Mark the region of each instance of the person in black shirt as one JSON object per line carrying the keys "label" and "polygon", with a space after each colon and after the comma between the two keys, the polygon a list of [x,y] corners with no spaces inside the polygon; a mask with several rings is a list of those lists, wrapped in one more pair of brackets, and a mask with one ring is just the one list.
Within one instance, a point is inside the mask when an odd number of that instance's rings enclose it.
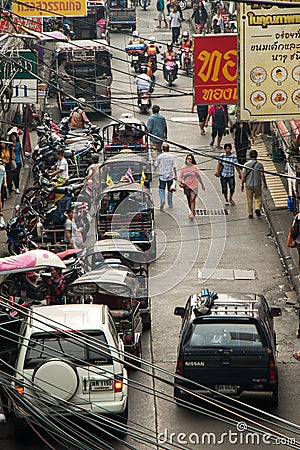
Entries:
{"label": "person in black shirt", "polygon": [[242,165],[246,164],[246,157],[247,151],[251,146],[251,142],[253,139],[252,133],[248,122],[242,122],[238,121],[230,127],[230,131],[234,140],[235,147],[238,163]]}

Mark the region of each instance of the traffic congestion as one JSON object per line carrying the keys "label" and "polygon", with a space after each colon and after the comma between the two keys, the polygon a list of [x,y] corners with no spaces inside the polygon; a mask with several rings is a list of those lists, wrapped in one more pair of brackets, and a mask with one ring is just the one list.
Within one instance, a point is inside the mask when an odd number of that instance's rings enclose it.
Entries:
{"label": "traffic congestion", "polygon": [[[182,2],[112,0],[108,2],[88,0],[86,17],[59,16],[45,19],[39,37],[51,35],[51,42],[36,64],[39,81],[46,85],[44,103],[31,106],[30,122],[26,114],[20,123],[11,122],[1,144],[3,183],[0,222],[3,251],[0,260],[0,344],[2,448],[9,449],[100,449],[209,448],[213,445],[252,447],[300,448],[297,406],[294,399],[298,394],[297,352],[294,343],[297,325],[297,298],[278,251],[268,215],[271,184],[263,149],[271,145],[267,126],[258,134],[257,123],[239,122],[234,104],[193,104],[194,40],[198,35],[236,35],[238,12],[233,2]],[[30,31],[24,27],[20,39],[29,42]]]}

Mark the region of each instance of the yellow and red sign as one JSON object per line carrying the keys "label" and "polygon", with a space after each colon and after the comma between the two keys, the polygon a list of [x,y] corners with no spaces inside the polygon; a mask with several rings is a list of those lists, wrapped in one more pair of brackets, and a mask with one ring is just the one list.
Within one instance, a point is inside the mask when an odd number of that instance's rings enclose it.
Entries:
{"label": "yellow and red sign", "polygon": [[194,104],[237,104],[237,35],[233,34],[216,34],[207,36],[194,36]]}
{"label": "yellow and red sign", "polygon": [[30,0],[25,2],[13,2],[13,13],[20,15],[24,17],[42,17],[65,16],[87,16],[87,0],[57,0],[52,1]]}
{"label": "yellow and red sign", "polygon": [[283,5],[277,5],[275,1],[272,5],[240,3],[239,20],[239,67],[240,77],[239,84],[240,90],[238,111],[240,120],[269,121],[280,119],[294,119],[299,117],[300,105],[300,10],[299,6],[292,7],[293,1],[290,8]]}

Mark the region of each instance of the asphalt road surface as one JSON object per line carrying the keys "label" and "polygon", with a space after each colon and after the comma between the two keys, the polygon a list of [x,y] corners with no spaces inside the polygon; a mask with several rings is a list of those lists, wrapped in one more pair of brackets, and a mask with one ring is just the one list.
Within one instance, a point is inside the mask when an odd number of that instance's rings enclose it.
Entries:
{"label": "asphalt road surface", "polygon": [[[292,357],[292,353],[297,325],[295,312],[285,304],[287,298],[294,299],[290,284],[284,272],[275,244],[264,216],[260,219],[248,220],[245,196],[240,190],[238,179],[235,198],[236,206],[227,207],[228,215],[221,214],[224,207],[220,191],[219,180],[214,177],[216,163],[209,156],[219,154],[208,146],[210,127],[205,136],[200,136],[196,113],[191,113],[192,103],[192,79],[180,74],[173,89],[168,88],[162,76],[162,72],[158,70],[157,85],[154,94],[160,97],[153,101],[161,106],[161,112],[168,119],[169,140],[207,153],[207,156],[196,156],[206,188],[205,192],[200,191],[196,209],[212,209],[218,212],[213,216],[198,216],[192,223],[188,218],[188,212],[183,192],[178,188],[174,200],[174,208],[160,211],[156,178],[153,183],[153,194],[155,201],[155,220],[160,252],[160,257],[151,266],[151,287],[153,307],[153,323],[151,332],[146,332],[143,337],[143,356],[146,361],[155,364],[156,368],[144,367],[148,374],[137,371],[131,373],[129,425],[138,430],[137,435],[143,437],[136,440],[128,436],[125,442],[140,450],[155,448],[155,439],[162,448],[197,448],[206,449],[220,446],[224,449],[271,448],[268,439],[268,428],[277,429],[275,425],[259,420],[260,427],[265,426],[265,436],[246,437],[247,428],[252,424],[241,415],[236,417],[239,427],[225,422],[234,417],[231,403],[223,410],[207,405],[208,415],[178,407],[172,400],[172,388],[167,384],[153,377],[153,374],[170,381],[175,370],[180,318],[173,316],[174,307],[184,305],[189,295],[207,287],[216,292],[264,292],[270,304],[283,307],[283,317],[275,319],[278,347],[279,375],[279,407],[272,410],[265,400],[250,402],[252,406],[295,423],[299,423],[298,400],[300,393],[300,375],[299,364]],[[136,92],[133,75],[126,55],[122,52],[128,39],[123,33],[112,33],[111,40],[113,56],[113,115],[119,117],[123,112],[128,112],[143,120],[148,120],[138,112],[135,99],[130,101],[130,95]],[[7,450],[41,450],[49,447],[36,435],[16,436],[11,422],[1,425],[0,448]],[[170,30],[155,30],[155,1],[148,11],[138,10],[138,29],[145,39],[155,34],[158,41],[165,43],[170,40]],[[184,152],[175,146],[170,147],[176,156],[178,169],[183,165]],[[120,442],[108,439],[107,443],[112,448],[118,449],[127,448]],[[244,279],[233,279],[233,271],[243,270]],[[284,431],[287,425],[283,422],[282,435],[298,438],[296,434]],[[278,441],[275,448],[288,448],[285,441]],[[210,274],[207,280],[199,277],[203,271]],[[102,127],[109,120],[101,118],[99,122]],[[192,12],[188,11],[183,12],[186,18]],[[53,444],[53,448],[60,449],[64,447]],[[54,107],[50,104],[50,109],[54,117]],[[169,94],[188,94],[176,97]],[[219,413],[224,416],[221,421],[218,417]],[[151,442],[145,441],[148,434]]]}

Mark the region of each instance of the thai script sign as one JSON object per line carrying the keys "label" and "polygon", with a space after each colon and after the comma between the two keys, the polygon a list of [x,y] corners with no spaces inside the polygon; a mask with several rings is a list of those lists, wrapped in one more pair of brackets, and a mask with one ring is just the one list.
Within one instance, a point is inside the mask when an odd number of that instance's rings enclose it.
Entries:
{"label": "thai script sign", "polygon": [[0,34],[10,33],[23,32],[19,30],[20,26],[24,26],[29,29],[39,32],[43,32],[43,27],[42,18],[34,18],[33,20],[27,19],[13,15],[10,11],[3,11],[0,20]]}
{"label": "thai script sign", "polygon": [[0,74],[3,79],[8,79],[15,72],[14,79],[36,79],[35,75],[37,74],[37,57],[35,53],[29,50],[19,50],[15,52],[10,54],[9,54],[7,59],[3,58],[0,63]]}
{"label": "thai script sign", "polygon": [[36,79],[30,79],[24,78],[26,79],[13,79],[12,83],[13,91],[12,99],[12,103],[25,103],[23,104],[32,103],[36,103],[37,101],[38,84]]}
{"label": "thai script sign", "polygon": [[239,62],[239,69],[240,73],[239,80],[239,104],[238,113],[241,120],[249,120],[268,121],[280,118],[292,119],[299,115],[300,111],[300,12],[299,7],[289,7],[258,4],[241,4],[239,18],[239,41],[240,45]]}
{"label": "thai script sign", "polygon": [[194,104],[237,104],[237,35],[233,34],[216,34],[207,36],[195,36],[194,43]]}
{"label": "thai script sign", "polygon": [[13,12],[18,15],[35,17],[64,16],[86,16],[87,14],[86,0],[65,0],[49,1],[31,0],[24,2],[13,2]]}

